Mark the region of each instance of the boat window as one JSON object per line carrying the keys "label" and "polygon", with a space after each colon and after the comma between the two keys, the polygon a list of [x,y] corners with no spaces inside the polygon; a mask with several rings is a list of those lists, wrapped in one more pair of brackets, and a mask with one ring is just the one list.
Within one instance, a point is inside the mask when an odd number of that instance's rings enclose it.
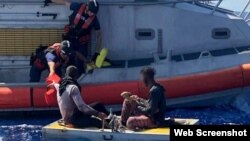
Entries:
{"label": "boat window", "polygon": [[201,53],[202,52],[197,52],[195,53],[183,54],[184,60],[193,60],[198,59]]}
{"label": "boat window", "polygon": [[211,55],[216,57],[217,56],[223,56],[228,55],[237,54],[236,50],[233,48],[228,48],[228,49],[214,50],[210,51]]}
{"label": "boat window", "polygon": [[181,55],[175,55],[171,57],[172,62],[173,61],[180,62],[182,61],[182,59]]}
{"label": "boat window", "polygon": [[155,37],[155,31],[152,29],[137,29],[136,32],[136,39],[139,40],[153,40]]}
{"label": "boat window", "polygon": [[130,60],[128,62],[128,68],[141,66],[145,66],[149,65],[154,62],[154,59],[152,58],[144,58],[146,59],[142,59]]}
{"label": "boat window", "polygon": [[226,28],[217,28],[213,29],[212,33],[212,37],[215,39],[229,39],[231,35],[230,36],[230,32],[231,34],[230,29]]}

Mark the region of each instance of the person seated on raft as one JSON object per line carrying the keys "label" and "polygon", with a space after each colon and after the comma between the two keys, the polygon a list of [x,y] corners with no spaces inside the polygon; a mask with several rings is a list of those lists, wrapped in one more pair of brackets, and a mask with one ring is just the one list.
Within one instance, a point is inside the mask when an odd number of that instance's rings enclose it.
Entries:
{"label": "person seated on raft", "polygon": [[149,99],[147,100],[137,97],[139,96],[133,95],[129,92],[123,92],[121,95],[126,98],[123,103],[123,106],[121,116],[121,123],[128,128],[132,130],[140,129],[144,129],[160,127],[163,123],[165,118],[166,108],[166,104],[165,91],[163,87],[155,81],[154,77],[155,75],[155,70],[150,67],[146,67],[141,70],[140,75],[141,73],[141,79],[147,88],[149,88]]}
{"label": "person seated on raft", "polygon": [[54,85],[57,90],[57,99],[59,106],[60,111],[63,121],[64,122],[66,126],[79,128],[94,127],[101,128],[102,126],[102,121],[99,119],[103,119],[107,117],[108,112],[103,105],[99,103],[95,103],[88,105],[84,102],[81,96],[81,87],[77,81],[77,80],[79,76],[78,69],[74,66],[70,66],[66,68],[66,71],[65,76],[62,80],[60,84],[54,84]]}

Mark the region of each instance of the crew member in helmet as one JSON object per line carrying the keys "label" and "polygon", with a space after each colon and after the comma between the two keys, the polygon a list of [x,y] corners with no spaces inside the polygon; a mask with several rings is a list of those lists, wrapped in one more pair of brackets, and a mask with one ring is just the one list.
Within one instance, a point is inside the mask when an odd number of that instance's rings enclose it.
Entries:
{"label": "crew member in helmet", "polygon": [[41,50],[40,53],[37,53],[32,62],[30,72],[30,82],[39,82],[40,80],[42,71],[46,70],[47,68],[49,71],[49,76],[51,76],[54,74],[61,76],[61,70],[62,66],[67,64],[69,60],[69,57],[72,53],[72,48],[71,43],[67,40],[65,40],[60,43],[56,43],[53,45],[44,50]]}
{"label": "crew member in helmet", "polygon": [[96,15],[97,15],[99,9],[99,5],[97,1],[95,0],[91,0],[87,3],[79,3],[71,2],[67,0],[45,0],[45,5],[46,5],[53,2],[59,4],[64,4],[72,10],[73,12],[69,17],[69,24],[65,26],[65,31],[64,38],[72,42],[75,51],[77,56],[81,55],[85,56],[85,60],[83,63],[82,59],[77,59],[76,57],[76,65],[78,69],[80,74],[84,72],[84,69],[83,64],[89,63],[88,62],[87,58],[88,56],[88,48],[90,44],[91,38],[91,30],[94,29],[96,33],[96,46],[95,53],[94,57],[98,55],[101,49],[102,35],[101,37],[100,25],[99,21]]}

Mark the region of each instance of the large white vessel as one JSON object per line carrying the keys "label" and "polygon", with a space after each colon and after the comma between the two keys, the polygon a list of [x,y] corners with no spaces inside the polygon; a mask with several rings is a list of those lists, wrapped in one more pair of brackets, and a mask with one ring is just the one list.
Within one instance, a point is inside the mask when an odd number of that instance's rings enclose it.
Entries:
{"label": "large white vessel", "polygon": [[[106,68],[96,69],[92,74],[88,74],[80,81],[84,84],[87,84],[85,94],[87,98],[90,102],[96,100],[103,102],[108,105],[116,105],[120,103],[121,99],[118,92],[129,89],[136,92],[139,95],[145,96],[144,88],[137,81],[139,78],[139,72],[142,67],[151,65],[157,70],[157,76],[167,89],[168,106],[172,107],[203,106],[211,105],[225,100],[234,98],[240,94],[244,94],[249,90],[248,77],[250,58],[250,38],[249,13],[246,13],[246,9],[249,5],[250,1],[238,16],[232,11],[220,8],[221,0],[102,0],[98,0],[101,5],[98,17],[100,21],[103,38],[103,46],[109,49],[108,57],[117,65]],[[68,22],[68,17],[71,12],[65,6],[52,4],[43,8],[42,0],[26,0],[22,1],[14,0],[0,0],[0,60],[0,82],[2,83],[0,87],[0,109],[5,110],[35,110],[39,109],[50,108],[42,99],[46,88],[42,83],[45,79],[41,80],[41,84],[34,84],[28,83],[29,77],[29,56],[38,45],[49,45],[55,42],[60,42],[64,27]],[[111,97],[112,101],[104,100],[106,96]],[[208,5],[209,2],[213,2],[215,6]],[[118,94],[110,94],[110,91],[114,91]],[[94,38],[91,46],[95,45]],[[43,78],[48,74],[45,73]],[[214,85],[206,84],[213,83]]]}

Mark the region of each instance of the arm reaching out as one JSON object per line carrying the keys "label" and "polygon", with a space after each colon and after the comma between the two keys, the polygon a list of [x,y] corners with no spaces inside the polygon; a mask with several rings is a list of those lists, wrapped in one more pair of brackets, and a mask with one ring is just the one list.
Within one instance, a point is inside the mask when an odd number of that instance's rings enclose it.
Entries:
{"label": "arm reaching out", "polygon": [[50,76],[55,73],[55,64],[56,66],[55,62],[48,62],[49,70],[49,76]]}
{"label": "arm reaching out", "polygon": [[45,57],[48,63],[49,71],[49,76],[50,76],[55,73],[55,69],[57,66],[56,62],[55,64],[56,56],[51,53],[47,53]]}

